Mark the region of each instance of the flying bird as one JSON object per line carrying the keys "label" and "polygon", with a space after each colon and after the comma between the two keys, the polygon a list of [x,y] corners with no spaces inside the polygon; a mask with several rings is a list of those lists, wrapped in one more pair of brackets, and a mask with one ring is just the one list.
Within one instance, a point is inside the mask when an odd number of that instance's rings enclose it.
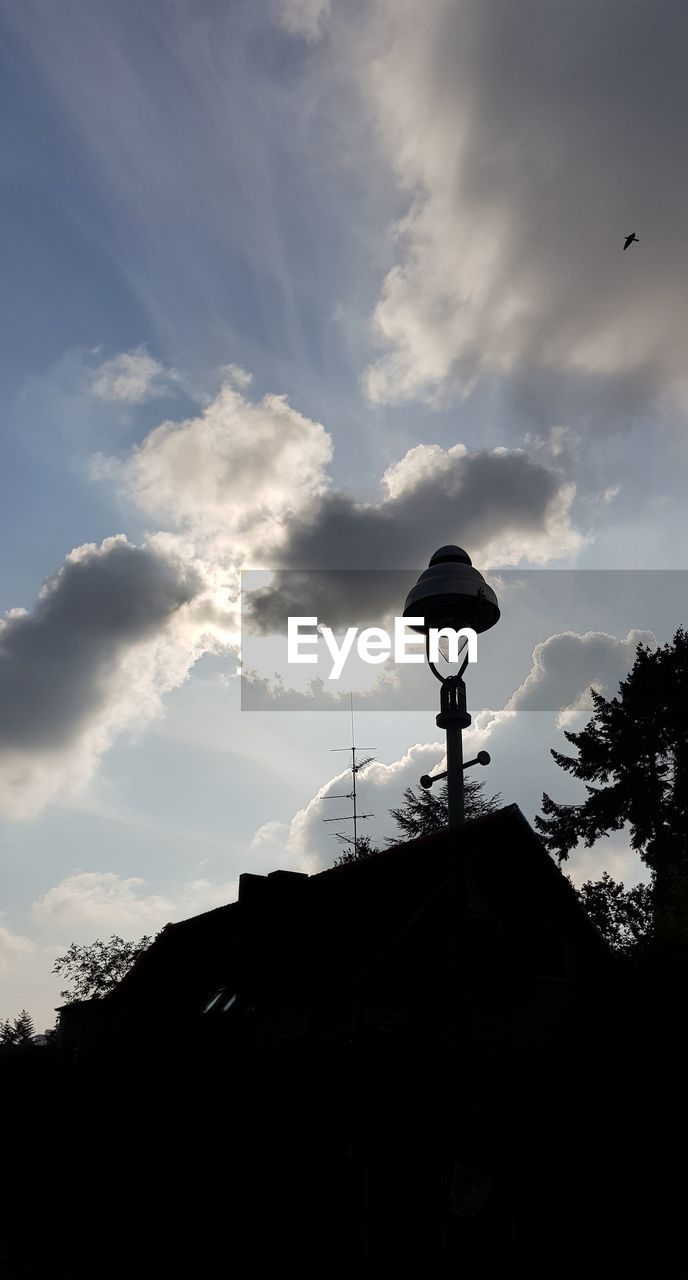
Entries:
{"label": "flying bird", "polygon": [[632,233],[625,238],[625,242],[623,248],[624,252],[629,247],[631,243],[635,242],[639,242],[639,240],[635,233]]}

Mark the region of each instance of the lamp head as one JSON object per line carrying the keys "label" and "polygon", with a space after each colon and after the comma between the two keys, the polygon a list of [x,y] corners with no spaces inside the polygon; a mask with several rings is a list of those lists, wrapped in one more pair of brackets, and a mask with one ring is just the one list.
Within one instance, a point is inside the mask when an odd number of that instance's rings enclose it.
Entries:
{"label": "lamp head", "polygon": [[495,593],[473,566],[467,552],[455,545],[442,546],[432,557],[428,566],[406,598],[403,617],[420,616],[424,617],[424,626],[411,628],[425,634],[432,628],[452,627],[456,631],[468,626],[479,634],[488,630],[499,620],[500,612]]}

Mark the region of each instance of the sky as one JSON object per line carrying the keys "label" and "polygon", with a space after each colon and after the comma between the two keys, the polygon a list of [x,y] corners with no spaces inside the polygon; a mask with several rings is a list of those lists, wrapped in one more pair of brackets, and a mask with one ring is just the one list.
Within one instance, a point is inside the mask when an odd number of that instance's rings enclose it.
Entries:
{"label": "sky", "polygon": [[[234,899],[242,871],[321,870],[339,854],[325,797],[347,788],[341,749],[350,745],[349,692],[355,692],[356,738],[376,758],[358,777],[372,839],[393,835],[388,809],[443,757],[432,676],[422,667],[353,667],[338,684],[284,666],[269,623],[297,605],[342,629],[391,619],[437,546],[462,544],[498,593],[502,617],[468,672],[469,750],[490,747],[484,788],[534,818],[543,793],[574,802],[580,792],[549,756],[590,714],[589,686],[612,695],[632,665],[637,644],[666,643],[688,616],[684,498],[688,486],[686,48],[688,11],[674,0],[583,0],[572,6],[521,0],[267,0],[0,0],[0,246],[2,281],[0,521],[0,1018],[29,1008],[39,1028],[52,1025],[60,987],[51,965],[73,940],[138,936]],[[605,868],[629,885],[648,875],[622,832],[572,856],[566,868],[578,884]]]}

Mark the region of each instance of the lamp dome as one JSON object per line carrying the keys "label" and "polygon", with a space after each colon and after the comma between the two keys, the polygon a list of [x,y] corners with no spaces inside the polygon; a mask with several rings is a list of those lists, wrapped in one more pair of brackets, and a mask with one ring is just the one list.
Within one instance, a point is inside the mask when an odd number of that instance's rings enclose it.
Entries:
{"label": "lamp dome", "polygon": [[403,617],[423,616],[425,625],[411,628],[426,635],[431,628],[451,627],[455,630],[470,626],[479,635],[494,626],[501,616],[495,593],[472,563],[467,553],[460,547],[449,544],[438,549],[406,598]]}

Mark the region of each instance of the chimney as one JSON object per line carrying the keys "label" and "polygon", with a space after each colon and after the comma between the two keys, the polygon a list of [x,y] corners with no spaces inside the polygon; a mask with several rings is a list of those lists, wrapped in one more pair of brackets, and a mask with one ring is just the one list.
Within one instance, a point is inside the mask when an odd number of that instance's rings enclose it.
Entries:
{"label": "chimney", "polygon": [[265,876],[249,873],[240,874],[238,901],[244,905],[278,905],[291,900],[303,882],[309,878],[307,874],[284,870],[276,870]]}

